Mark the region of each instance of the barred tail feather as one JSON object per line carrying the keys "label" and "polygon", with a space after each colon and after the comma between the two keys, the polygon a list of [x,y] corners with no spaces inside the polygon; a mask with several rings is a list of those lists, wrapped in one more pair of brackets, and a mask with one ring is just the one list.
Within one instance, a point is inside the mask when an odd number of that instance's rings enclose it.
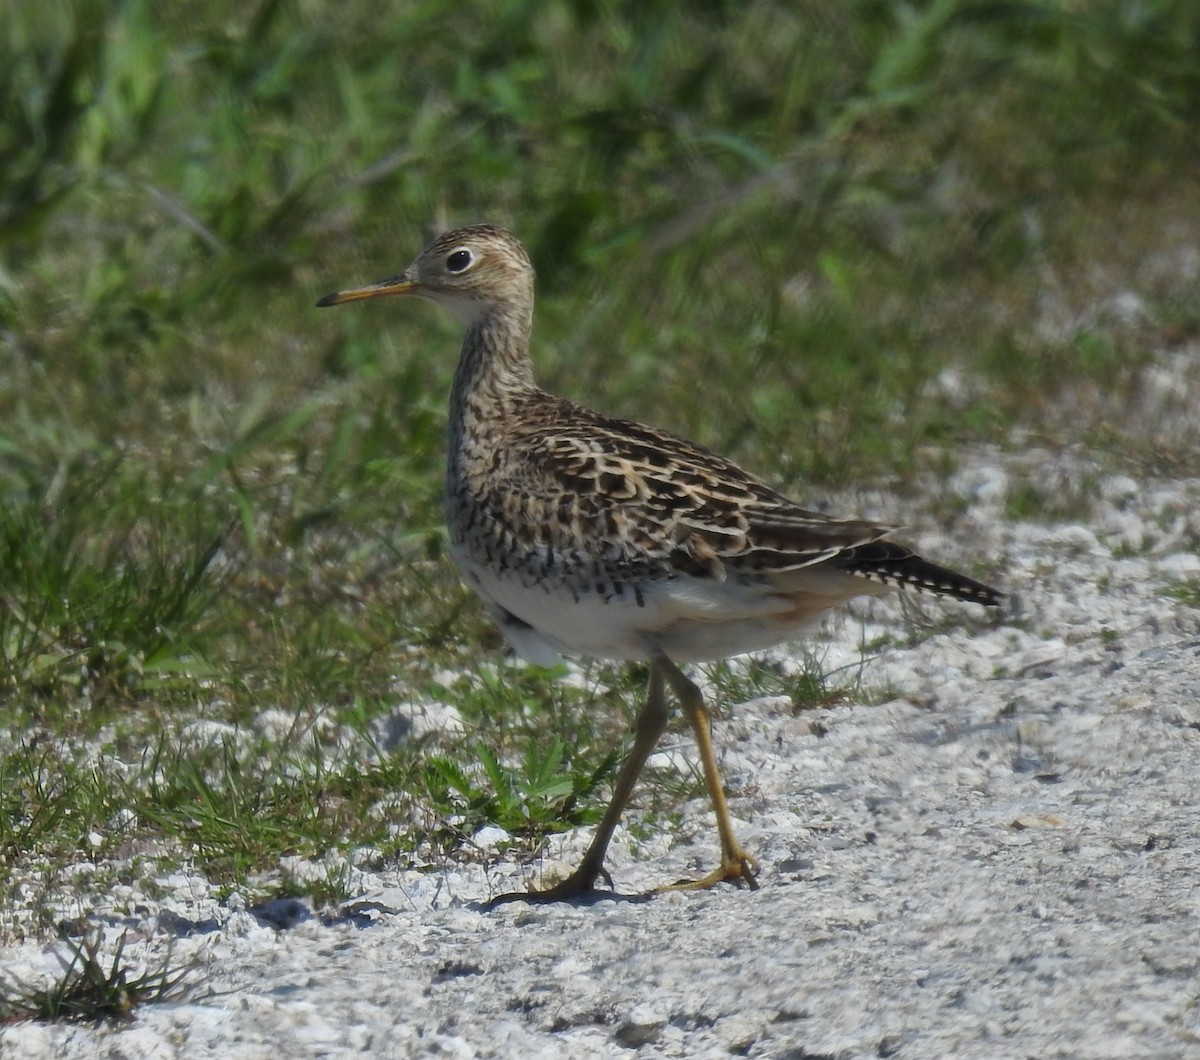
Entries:
{"label": "barred tail feather", "polygon": [[1000,606],[1005,594],[985,584],[952,570],[927,561],[904,546],[888,541],[877,541],[847,550],[836,561],[836,565],[847,573],[901,589],[949,597],[986,606]]}

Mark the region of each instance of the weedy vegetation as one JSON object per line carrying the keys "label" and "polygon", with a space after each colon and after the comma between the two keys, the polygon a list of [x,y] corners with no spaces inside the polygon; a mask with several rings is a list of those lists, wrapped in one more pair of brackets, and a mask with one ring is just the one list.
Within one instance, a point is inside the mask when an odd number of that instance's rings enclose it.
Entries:
{"label": "weedy vegetation", "polygon": [[[531,247],[541,282],[535,353],[547,388],[699,438],[814,503],[853,480],[903,493],[969,443],[1080,440],[1166,468],[1196,464],[1198,429],[1146,373],[1194,346],[1199,328],[1200,7],[1187,0],[1068,4],[1056,0],[640,3],[555,0],[322,7],[297,0],[8,4],[0,15],[0,706],[0,938],[52,930],[62,898],[124,884],[148,890],[171,867],[259,897],[297,888],[281,879],[286,860],[365,851],[380,865],[472,856],[471,835],[491,823],[532,852],[549,833],[596,819],[640,676],[596,664],[555,676],[503,663],[500,643],[447,561],[440,509],[445,403],[458,340],[452,321],[418,305],[316,312],[320,294],[398,272],[436,228],[481,219],[509,224]],[[733,666],[709,675],[727,695],[792,694],[800,707],[838,698],[840,681]],[[114,977],[80,949],[73,982],[101,988]],[[317,900],[333,903],[353,886],[339,874],[312,885]],[[1045,499],[1029,489],[1013,494],[1013,514],[1038,518]],[[74,985],[52,1003],[70,1015]]]}
{"label": "weedy vegetation", "polygon": [[187,971],[169,970],[168,963],[134,974],[124,957],[125,935],[118,939],[111,957],[103,952],[98,936],[92,934],[79,941],[63,939],[68,955],[56,952],[62,973],[48,984],[27,984],[0,971],[0,1025],[31,1021],[54,1022],[63,1021],[98,1025],[127,1023],[134,1019],[137,1007],[143,1004],[177,999],[183,993]]}

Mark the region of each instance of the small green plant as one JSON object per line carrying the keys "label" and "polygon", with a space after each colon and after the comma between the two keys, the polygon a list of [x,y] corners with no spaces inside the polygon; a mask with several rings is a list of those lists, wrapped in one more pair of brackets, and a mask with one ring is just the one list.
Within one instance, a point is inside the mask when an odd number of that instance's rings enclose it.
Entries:
{"label": "small green plant", "polygon": [[29,1020],[45,1022],[76,1022],[93,1024],[126,1023],[134,1020],[136,1009],[143,1004],[178,999],[188,971],[172,970],[169,950],[160,965],[131,978],[130,969],[124,958],[126,934],[118,939],[110,964],[102,955],[99,935],[90,935],[79,941],[65,940],[67,955],[56,953],[62,969],[61,977],[48,986],[32,986],[0,971],[0,1023],[15,1023]]}
{"label": "small green plant", "polygon": [[598,762],[587,767],[568,760],[566,744],[556,736],[543,745],[531,739],[518,768],[504,765],[490,748],[478,741],[472,744],[482,776],[478,779],[461,762],[445,756],[432,756],[426,763],[425,786],[432,805],[443,817],[457,819],[460,832],[469,835],[484,825],[495,825],[514,835],[538,842],[549,834],[596,822],[604,809],[597,796],[597,787],[612,774],[619,753],[614,750],[602,756]]}
{"label": "small green plant", "polygon": [[324,867],[324,871],[317,875],[309,874],[302,879],[285,873],[285,877],[276,893],[277,897],[306,898],[318,912],[331,913],[354,894],[351,885],[352,872],[349,861],[342,860]]}
{"label": "small green plant", "polygon": [[766,696],[782,695],[790,698],[796,711],[828,705],[846,697],[849,689],[830,682],[830,676],[823,671],[818,660],[811,656],[805,656],[803,667],[798,673],[769,661],[753,657],[710,664],[705,670],[717,691],[715,706],[732,706],[749,700]]}
{"label": "small green plant", "polygon": [[1181,602],[1190,606],[1200,608],[1200,576],[1179,581],[1166,589],[1166,594]]}

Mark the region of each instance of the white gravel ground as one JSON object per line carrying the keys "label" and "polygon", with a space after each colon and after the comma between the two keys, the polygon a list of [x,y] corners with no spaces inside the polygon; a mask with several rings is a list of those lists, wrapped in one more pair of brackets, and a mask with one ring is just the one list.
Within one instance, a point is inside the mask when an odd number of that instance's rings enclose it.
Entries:
{"label": "white gravel ground", "polygon": [[[167,899],[120,892],[90,898],[90,918],[128,936],[125,956],[154,964],[172,943],[174,964],[193,963],[185,1002],[144,1006],[125,1029],[23,1024],[0,1029],[2,1057],[620,1057],[1200,1057],[1200,822],[1196,782],[1200,753],[1200,614],[1164,591],[1200,574],[1200,479],[1156,483],[1102,477],[1085,525],[1010,525],[998,518],[1012,483],[1032,480],[1067,493],[1096,468],[1086,459],[979,455],[951,483],[969,510],[954,539],[924,530],[912,535],[931,557],[997,556],[1015,609],[994,621],[953,605],[922,605],[946,632],[871,657],[862,679],[872,702],[795,715],[786,699],[763,699],[725,710],[716,734],[741,838],[762,859],[761,887],[633,898],[643,889],[710,865],[716,843],[706,803],[691,803],[678,831],[632,849],[620,832],[609,865],[621,896],[568,905],[481,910],[479,900],[524,883],[518,866],[365,874],[345,920],[330,925],[286,905],[251,914],[237,898],[216,902],[198,876],[166,879]],[[904,639],[914,628],[895,600],[865,602],[816,638],[828,667],[859,664],[861,645],[888,631]],[[29,980],[58,969],[50,946],[32,943],[0,951],[0,966]],[[574,834],[555,855],[570,864],[588,837]]]}

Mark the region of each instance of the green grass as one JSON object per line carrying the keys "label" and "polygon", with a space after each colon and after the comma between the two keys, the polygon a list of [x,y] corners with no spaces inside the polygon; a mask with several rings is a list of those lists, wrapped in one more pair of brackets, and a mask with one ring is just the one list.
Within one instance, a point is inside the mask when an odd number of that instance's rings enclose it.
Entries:
{"label": "green grass", "polygon": [[[645,676],[594,666],[578,681],[494,664],[501,644],[446,560],[440,506],[445,401],[458,337],[451,321],[420,305],[317,313],[318,295],[399,271],[437,227],[485,219],[510,224],[529,245],[539,271],[538,358],[545,385],[622,415],[648,419],[725,451],[807,500],[852,479],[903,490],[921,468],[951,469],[959,445],[1033,437],[1046,446],[1086,437],[1119,464],[1194,469],[1200,437],[1176,408],[1151,424],[1118,413],[1142,393],[1147,366],[1200,334],[1200,296],[1184,262],[1200,235],[1195,129],[1200,118],[1200,10],[1187,0],[1065,4],[1049,0],[813,3],[549,3],[342,5],[334,19],[287,0],[77,3],[8,5],[0,16],[0,842],[0,916],[47,927],[56,895],[186,862],[219,886],[271,890],[286,859],[374,849],[383,860],[468,856],[471,829],[496,822],[531,850],[552,830],[594,819]],[[713,679],[726,699],[775,688],[806,704],[833,693],[813,676],[716,669]],[[387,742],[380,734],[408,708],[452,706],[462,731]],[[1053,499],[1017,489],[1011,515],[1054,518]],[[1111,307],[1131,291],[1143,307],[1133,318]],[[71,875],[83,849],[99,875]]]}
{"label": "green grass", "polygon": [[63,940],[69,956],[58,954],[62,977],[49,984],[27,984],[0,971],[0,1025],[29,1021],[52,1022],[73,1022],[97,1025],[129,1023],[135,1018],[136,1009],[143,1004],[177,1000],[184,991],[187,972],[171,968],[169,952],[163,965],[135,975],[124,959],[125,935],[118,940],[109,964],[107,956],[102,956],[99,937],[89,936],[78,942]]}
{"label": "green grass", "polygon": [[1192,607],[1200,608],[1200,578],[1194,577],[1181,580],[1166,590],[1168,595]]}

